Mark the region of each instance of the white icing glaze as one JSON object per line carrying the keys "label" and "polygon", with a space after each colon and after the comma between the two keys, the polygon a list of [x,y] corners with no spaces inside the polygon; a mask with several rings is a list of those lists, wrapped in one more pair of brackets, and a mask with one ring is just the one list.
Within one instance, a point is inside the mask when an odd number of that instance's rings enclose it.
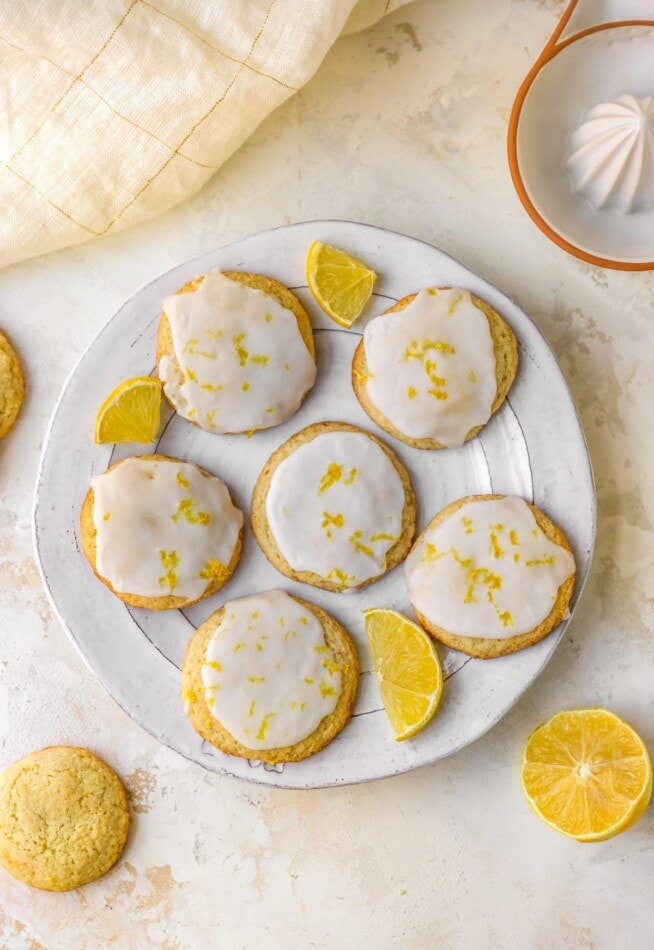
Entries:
{"label": "white icing glaze", "polygon": [[432,623],[451,633],[462,636],[504,639],[533,630],[548,616],[554,604],[559,586],[575,572],[574,559],[568,550],[550,541],[540,529],[530,508],[521,498],[509,496],[502,499],[469,502],[436,527],[427,527],[405,561],[405,578],[410,599],[415,609]]}
{"label": "white icing glaze", "polygon": [[386,553],[400,538],[405,497],[401,479],[393,465],[381,448],[363,432],[331,431],[317,436],[300,446],[274,470],[266,500],[266,513],[270,528],[281,553],[294,570],[313,572],[346,588],[353,588],[386,570]]}
{"label": "white icing glaze", "polygon": [[575,192],[585,197],[597,210],[612,209],[625,213],[651,208],[654,204],[654,97],[639,99],[627,94],[619,96],[615,101],[601,103],[589,111],[582,124],[570,137],[570,154],[567,163]]}
{"label": "white icing glaze", "polygon": [[314,614],[280,589],[240,598],[226,603],[224,617],[208,644],[202,676],[206,699],[211,712],[235,739],[251,749],[272,749],[294,744],[310,735],[324,718],[335,709],[341,690],[342,676],[331,649],[326,644],[322,626]]}
{"label": "white icing glaze", "polygon": [[192,600],[200,597],[213,577],[221,576],[231,561],[243,522],[243,514],[232,503],[227,487],[218,477],[204,476],[194,464],[184,462],[127,458],[116,467],[94,478],[91,485],[94,493],[93,520],[97,535],[96,567],[99,574],[108,580],[116,591],[146,597],[158,597],[172,594]]}
{"label": "white icing glaze", "polygon": [[298,408],[305,394],[314,383],[316,372],[315,363],[300,334],[295,316],[270,295],[230,279],[218,270],[207,273],[197,291],[170,296],[163,303],[172,332],[174,356],[165,356],[160,360],[159,371],[166,394],[181,416],[215,433],[244,432],[271,427],[288,419]]}
{"label": "white icing glaze", "polygon": [[491,334],[486,316],[473,302],[467,291],[456,288],[438,290],[431,288],[420,292],[404,310],[379,316],[368,324],[364,333],[364,346],[369,376],[366,380],[366,393],[371,403],[403,434],[414,439],[431,438],[448,447],[461,446],[471,429],[488,421],[496,392],[495,359]]}

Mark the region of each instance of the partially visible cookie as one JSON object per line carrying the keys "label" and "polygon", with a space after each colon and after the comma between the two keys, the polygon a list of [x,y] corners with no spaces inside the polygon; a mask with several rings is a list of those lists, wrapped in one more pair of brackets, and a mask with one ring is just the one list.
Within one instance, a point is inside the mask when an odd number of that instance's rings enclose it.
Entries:
{"label": "partially visible cookie", "polygon": [[459,446],[476,435],[505,400],[517,372],[518,362],[517,341],[509,325],[489,304],[464,290],[447,287],[427,290],[404,297],[386,312],[369,323],[354,355],[352,367],[352,386],[362,408],[381,429],[415,448],[436,449]]}
{"label": "partially visible cookie", "polygon": [[447,506],[424,529],[406,560],[404,569],[409,598],[419,622],[433,637],[448,646],[477,658],[490,658],[503,656],[537,643],[567,617],[575,580],[575,561],[565,535],[540,509],[516,496],[479,495],[460,499]]}
{"label": "partially visible cookie", "polygon": [[239,563],[242,547],[243,515],[231,500],[228,488],[222,480],[192,463],[161,455],[141,455],[122,460],[94,479],[83,503],[80,517],[82,548],[97,577],[120,599],[132,606],[156,610],[181,608],[216,593],[229,579]]}
{"label": "partially visible cookie", "polygon": [[211,615],[197,630],[188,644],[182,670],[181,691],[185,712],[197,732],[210,743],[227,754],[273,763],[299,761],[316,753],[334,738],[349,720],[358,688],[359,666],[355,646],[349,634],[330,614],[313,604],[278,589],[233,600]]}
{"label": "partially visible cookie", "polygon": [[33,887],[51,891],[69,891],[103,876],[116,862],[124,849],[129,826],[129,813],[125,788],[115,772],[93,753],[80,747],[58,746],[41,749],[14,763],[0,775],[0,863],[17,879]]}
{"label": "partially visible cookie", "polygon": [[195,425],[215,433],[251,432],[281,424],[296,411],[316,379],[315,346],[309,317],[297,297],[279,281],[263,275],[245,272],[213,270],[187,283],[177,293],[165,299],[157,337],[157,364],[166,397],[178,414]]}
{"label": "partially visible cookie", "polygon": [[323,422],[311,425],[297,432],[273,453],[266,463],[253,490],[251,520],[254,535],[267,558],[279,572],[293,579],[335,592],[361,587],[372,582],[400,563],[408,552],[415,534],[417,505],[407,470],[387,445],[366,431],[343,422]]}
{"label": "partially visible cookie", "polygon": [[24,399],[25,391],[24,377],[18,356],[4,334],[0,331],[0,439],[12,429]]}

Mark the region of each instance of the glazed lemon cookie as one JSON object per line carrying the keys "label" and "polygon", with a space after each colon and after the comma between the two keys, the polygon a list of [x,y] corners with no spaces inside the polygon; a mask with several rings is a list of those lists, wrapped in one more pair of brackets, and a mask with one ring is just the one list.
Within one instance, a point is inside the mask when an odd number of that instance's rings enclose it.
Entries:
{"label": "glazed lemon cookie", "polygon": [[4,437],[13,427],[24,398],[25,391],[24,378],[20,362],[13,348],[5,336],[0,331],[0,438]]}
{"label": "glazed lemon cookie", "polygon": [[214,594],[225,584],[237,566],[241,554],[243,515],[233,504],[228,490],[223,481],[191,463],[160,455],[142,455],[120,461],[93,480],[82,507],[81,528],[83,549],[95,573],[111,591],[128,605],[158,610],[183,607]]}
{"label": "glazed lemon cookie", "polygon": [[83,748],[60,746],[44,748],[14,763],[0,777],[0,863],[17,879],[33,887],[51,891],[69,891],[101,877],[116,863],[124,848],[129,826],[129,813],[125,789],[115,772],[94,754]]}
{"label": "glazed lemon cookie", "polygon": [[325,422],[308,426],[294,435],[270,456],[253,490],[251,520],[254,534],[268,560],[284,575],[326,590],[341,591],[366,585],[391,569],[406,556],[415,534],[416,518],[416,501],[407,471],[389,447],[369,433],[347,423]]}
{"label": "glazed lemon cookie", "polygon": [[232,600],[206,620],[190,640],[182,668],[181,689],[185,712],[197,732],[210,743],[228,754],[272,763],[298,761],[318,752],[344,727],[350,717],[358,686],[359,668],[356,650],[348,632],[321,608],[277,589]]}
{"label": "glazed lemon cookie", "polygon": [[269,277],[248,273],[214,270],[184,285],[179,292],[165,300],[157,339],[157,363],[167,399],[182,417],[208,431],[219,433],[249,432],[274,426],[288,419],[297,409],[314,382],[316,373],[314,341],[309,319],[298,299],[285,286]]}
{"label": "glazed lemon cookie", "polygon": [[575,581],[575,562],[565,535],[538,509],[517,496],[481,495],[461,499],[444,508],[420,535],[405,564],[405,576],[409,597],[419,622],[438,640],[450,647],[479,658],[502,656],[538,642],[568,616],[568,607]]}
{"label": "glazed lemon cookie", "polygon": [[355,393],[364,411],[386,432],[416,448],[435,449],[459,446],[477,434],[504,401],[516,375],[518,363],[517,342],[512,330],[499,314],[482,300],[459,288],[431,288],[401,299],[395,306],[368,324],[353,359],[352,382]]}

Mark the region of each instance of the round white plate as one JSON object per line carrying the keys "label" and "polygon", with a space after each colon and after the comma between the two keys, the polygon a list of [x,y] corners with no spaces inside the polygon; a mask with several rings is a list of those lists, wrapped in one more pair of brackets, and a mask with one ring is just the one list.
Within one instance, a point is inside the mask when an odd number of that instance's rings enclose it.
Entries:
{"label": "round white plate", "polygon": [[[333,594],[290,581],[275,572],[247,531],[242,561],[233,578],[216,596],[183,611],[157,612],[128,608],[95,578],[79,546],[79,509],[92,477],[123,456],[155,451],[191,460],[224,478],[247,516],[252,487],[268,455],[294,432],[317,420],[344,420],[375,432],[390,443],[410,471],[419,504],[419,530],[450,501],[474,493],[516,493],[538,505],[562,527],[574,550],[578,568],[573,608],[587,575],[594,540],[595,500],[590,463],[575,407],[551,350],[525,314],[498,290],[437,249],[412,238],[370,226],[347,222],[317,221],[267,231],[183,263],[139,290],[111,319],[82,356],[61,392],[45,443],[36,490],[34,519],[35,545],[43,579],[59,617],[89,667],[126,712],[157,739],[206,768],[265,784],[298,788],[327,786],[369,780],[402,772],[445,757],[481,736],[506,713],[546,664],[564,632],[567,621],[541,643],[504,659],[479,661],[439,647],[447,678],[441,707],[429,726],[413,740],[396,743],[382,707],[363,631],[362,610],[370,606],[390,606],[411,614],[400,567],[360,593]],[[212,268],[254,271],[274,276],[296,292],[312,317],[317,348],[318,380],[299,412],[284,425],[248,437],[212,435],[171,414],[156,446],[95,446],[92,437],[96,409],[116,384],[124,378],[154,372],[155,337],[162,301],[187,281]],[[271,766],[224,755],[199,738],[185,717],[179,695],[179,667],[192,630],[228,599],[278,586],[318,603],[347,627],[358,645],[362,672],[353,720],[325,750],[301,763]],[[460,285],[490,302],[512,326],[520,343],[520,369],[508,400],[479,437],[458,450],[416,451],[378,431],[359,406],[350,384],[350,360],[365,323],[404,295],[430,285]],[[315,238],[340,246],[366,261],[379,274],[375,293],[357,330],[341,330],[315,306],[305,284],[305,254]]]}

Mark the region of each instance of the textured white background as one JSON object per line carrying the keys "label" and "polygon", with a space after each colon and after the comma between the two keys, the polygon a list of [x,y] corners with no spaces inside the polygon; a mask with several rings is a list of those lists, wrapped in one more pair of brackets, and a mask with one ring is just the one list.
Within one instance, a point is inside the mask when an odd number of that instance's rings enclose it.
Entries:
{"label": "textured white background", "polygon": [[[0,767],[35,748],[57,741],[87,745],[117,767],[131,789],[134,823],[124,860],[106,878],[78,892],[60,896],[32,891],[0,871],[0,946],[9,948],[188,947],[464,948],[641,950],[650,947],[654,882],[654,808],[634,828],[605,844],[580,846],[541,826],[523,801],[518,778],[520,752],[530,729],[559,708],[604,703],[635,724],[654,752],[654,622],[654,470],[652,354],[654,275],[601,271],[566,256],[532,226],[512,190],[505,158],[505,131],[513,95],[564,9],[556,0],[419,0],[362,34],[340,40],[310,84],[267,121],[198,197],[153,222],[109,239],[0,272],[0,325],[11,333],[25,360],[30,392],[19,425],[0,446]],[[30,527],[32,489],[46,424],[59,388],[80,352],[127,295],[145,281],[186,257],[265,227],[307,218],[340,216],[387,226],[435,243],[497,284],[529,313],[558,354],[580,409],[598,481],[599,528],[594,569],[572,625],[545,673],[502,723],[476,744],[449,760],[403,777],[361,786],[314,792],[269,791],[206,773],[156,744],[120,711],[80,662],[51,613],[33,561]]]}

